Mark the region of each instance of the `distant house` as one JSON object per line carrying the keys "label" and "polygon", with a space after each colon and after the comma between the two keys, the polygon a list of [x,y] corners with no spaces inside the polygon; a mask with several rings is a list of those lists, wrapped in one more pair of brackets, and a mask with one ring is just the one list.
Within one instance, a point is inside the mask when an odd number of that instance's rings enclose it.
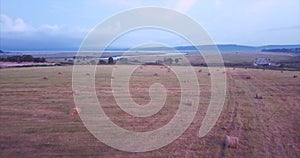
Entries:
{"label": "distant house", "polygon": [[268,58],[256,58],[253,63],[254,66],[269,66],[270,64],[270,59]]}

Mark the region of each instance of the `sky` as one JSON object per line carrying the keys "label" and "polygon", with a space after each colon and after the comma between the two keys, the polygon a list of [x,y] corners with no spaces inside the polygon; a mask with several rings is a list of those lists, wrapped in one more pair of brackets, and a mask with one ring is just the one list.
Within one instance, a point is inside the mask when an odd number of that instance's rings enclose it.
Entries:
{"label": "sky", "polygon": [[[9,51],[60,50],[77,50],[84,39],[91,30],[100,23],[114,15],[123,11],[139,7],[146,7],[148,6],[161,7],[175,10],[190,17],[198,23],[205,29],[216,44],[234,44],[254,46],[271,45],[300,44],[300,0],[167,0],[163,1],[159,0],[147,0],[143,1],[139,0],[28,0],[24,1],[16,0],[0,0],[0,49]],[[111,45],[113,47],[134,47],[146,43],[160,43],[172,46],[178,46],[187,45],[188,43],[180,37],[169,32],[157,29],[151,29],[147,29],[132,31],[115,40]]]}

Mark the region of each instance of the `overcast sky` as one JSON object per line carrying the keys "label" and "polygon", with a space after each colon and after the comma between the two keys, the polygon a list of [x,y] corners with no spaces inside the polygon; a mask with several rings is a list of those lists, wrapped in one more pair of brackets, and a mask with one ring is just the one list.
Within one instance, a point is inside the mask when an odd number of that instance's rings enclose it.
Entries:
{"label": "overcast sky", "polygon": [[[0,0],[1,4],[0,31],[1,35],[0,40],[0,49],[7,50],[76,50],[88,32],[98,24],[113,15],[122,11],[138,7],[151,6],[163,7],[176,10],[192,18],[200,24],[210,35],[213,40],[218,44],[236,44],[256,46],[275,44],[300,44],[300,0],[167,0],[163,1],[159,0],[68,0]],[[174,46],[185,45],[186,43],[176,36],[160,30],[155,30],[147,29],[129,33],[116,41],[113,45],[115,47],[131,47],[140,43],[155,42],[165,43]]]}

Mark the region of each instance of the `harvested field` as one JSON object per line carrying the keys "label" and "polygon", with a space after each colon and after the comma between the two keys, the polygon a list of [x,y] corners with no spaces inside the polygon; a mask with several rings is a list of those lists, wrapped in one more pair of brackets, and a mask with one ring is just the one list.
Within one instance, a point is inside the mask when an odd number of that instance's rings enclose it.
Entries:
{"label": "harvested field", "polygon": [[[205,67],[201,67],[201,74],[197,66],[195,70],[200,86],[200,100],[198,112],[191,125],[178,139],[166,146],[153,151],[138,153],[125,152],[109,147],[94,137],[85,127],[78,116],[69,114],[75,108],[73,95],[81,95],[79,91],[72,91],[72,65],[63,67],[42,67],[20,68],[0,69],[0,157],[300,157],[300,94],[300,77],[294,79],[294,75],[300,76],[300,72],[265,70],[237,68],[227,68],[227,98],[221,114],[217,123],[209,133],[203,138],[198,138],[198,132],[206,112],[210,96],[210,72]],[[97,96],[105,112],[115,124],[128,130],[143,132],[156,129],[165,125],[175,115],[179,105],[181,92],[179,83],[174,72],[168,69],[161,69],[161,66],[145,66],[139,67],[134,71],[130,80],[130,92],[133,100],[141,106],[146,105],[151,99],[148,92],[150,86],[154,83],[160,83],[164,85],[168,95],[164,107],[156,114],[150,117],[137,118],[126,113],[118,107],[113,97],[110,85],[112,78],[110,70],[117,67],[104,65],[97,67],[95,83]],[[225,148],[224,143],[225,135],[238,137],[238,148]],[[82,77],[93,78],[93,74],[83,73]],[[255,99],[256,94],[262,95],[264,99]],[[190,106],[195,103],[187,99],[186,104]],[[185,67],[177,67],[172,68],[184,71]],[[245,75],[251,77],[251,79],[245,79]],[[118,65],[118,69],[126,65]],[[46,75],[49,80],[43,80]],[[221,70],[214,73],[223,73]],[[57,75],[59,71],[62,75]],[[118,79],[114,75],[114,80]]]}

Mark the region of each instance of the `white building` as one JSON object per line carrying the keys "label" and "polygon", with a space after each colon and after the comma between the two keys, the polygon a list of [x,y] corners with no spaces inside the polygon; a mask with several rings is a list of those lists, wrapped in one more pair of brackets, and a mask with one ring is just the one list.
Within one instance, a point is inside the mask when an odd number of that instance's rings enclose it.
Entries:
{"label": "white building", "polygon": [[272,63],[270,63],[270,59],[268,58],[256,58],[253,63],[254,66],[268,66]]}

